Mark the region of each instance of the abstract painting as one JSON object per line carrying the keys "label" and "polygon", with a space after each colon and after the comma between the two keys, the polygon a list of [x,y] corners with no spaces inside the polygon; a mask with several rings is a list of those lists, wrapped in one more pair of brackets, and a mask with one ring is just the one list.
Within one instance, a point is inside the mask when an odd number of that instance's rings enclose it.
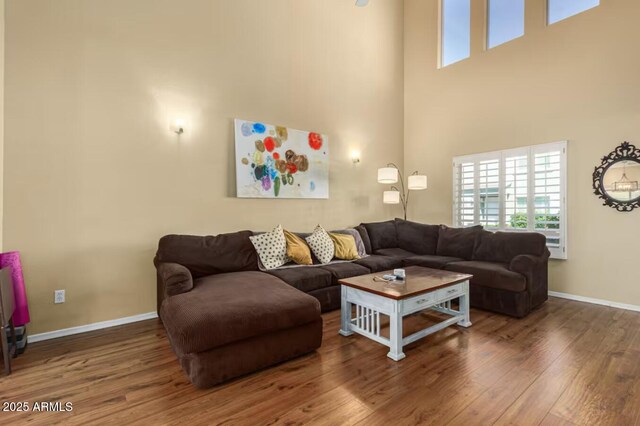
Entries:
{"label": "abstract painting", "polygon": [[236,119],[235,124],[236,173],[237,183],[237,198],[290,198],[323,199],[329,198],[329,151],[327,136],[317,133],[291,129],[286,127]]}

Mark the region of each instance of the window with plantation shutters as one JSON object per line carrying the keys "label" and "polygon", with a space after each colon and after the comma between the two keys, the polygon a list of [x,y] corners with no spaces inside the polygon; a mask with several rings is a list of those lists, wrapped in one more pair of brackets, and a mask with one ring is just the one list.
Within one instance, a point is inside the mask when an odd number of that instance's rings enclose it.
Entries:
{"label": "window with plantation shutters", "polygon": [[454,192],[453,220],[455,226],[468,226],[479,224],[492,231],[500,230],[516,232],[521,231],[539,232],[547,236],[547,244],[553,258],[567,259],[566,227],[566,141],[501,151],[464,156],[454,158]]}

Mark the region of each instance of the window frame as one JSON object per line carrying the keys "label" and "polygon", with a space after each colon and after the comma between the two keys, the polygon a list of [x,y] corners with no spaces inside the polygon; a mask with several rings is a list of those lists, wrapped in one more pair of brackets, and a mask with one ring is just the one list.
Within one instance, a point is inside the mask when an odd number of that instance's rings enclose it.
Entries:
{"label": "window frame", "polygon": [[[460,223],[462,194],[459,167],[463,163],[473,163],[473,224],[480,224],[480,193],[479,170],[478,165],[482,162],[499,160],[498,173],[498,198],[499,202],[498,215],[498,227],[486,227],[493,231],[522,232],[538,232],[548,235],[549,231],[536,229],[536,211],[535,170],[536,155],[552,152],[560,151],[559,170],[559,193],[560,202],[558,247],[548,246],[551,253],[551,258],[564,260],[568,259],[567,200],[567,153],[568,141],[560,141],[550,143],[528,146],[504,150],[457,156],[453,158],[452,203],[452,222],[455,227],[466,226]],[[527,167],[527,227],[520,230],[506,226],[506,213],[507,209],[505,201],[506,159],[526,155]]]}

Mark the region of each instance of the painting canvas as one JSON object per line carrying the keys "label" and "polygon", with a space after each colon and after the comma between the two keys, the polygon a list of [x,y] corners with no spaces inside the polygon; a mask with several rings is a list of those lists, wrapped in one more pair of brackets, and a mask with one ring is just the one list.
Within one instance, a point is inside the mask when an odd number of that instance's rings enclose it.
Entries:
{"label": "painting canvas", "polygon": [[329,149],[327,136],[318,133],[291,129],[286,127],[236,119],[235,128],[237,196],[241,198],[288,198],[327,199],[329,195]]}

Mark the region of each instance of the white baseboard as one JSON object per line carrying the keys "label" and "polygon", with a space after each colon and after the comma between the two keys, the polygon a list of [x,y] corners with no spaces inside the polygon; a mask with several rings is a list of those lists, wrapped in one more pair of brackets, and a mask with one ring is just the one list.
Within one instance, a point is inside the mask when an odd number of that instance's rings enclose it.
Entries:
{"label": "white baseboard", "polygon": [[[157,318],[157,312],[151,312],[142,314],[111,320],[47,332],[28,336],[28,342],[32,343],[66,336],[73,335],[106,328]],[[548,291],[549,296],[594,304],[602,305],[632,311],[640,312],[640,306],[587,297],[554,291]]]}
{"label": "white baseboard", "polygon": [[151,312],[142,314],[111,320],[84,325],[37,334],[27,337],[28,343],[32,343],[72,335],[78,334],[101,329],[137,322],[145,320],[153,319],[158,317],[157,312]]}
{"label": "white baseboard", "polygon": [[607,306],[621,309],[633,311],[640,312],[640,306],[636,305],[627,304],[605,300],[564,293],[560,292],[550,291],[548,292],[549,296],[550,296],[572,300],[577,301],[594,304]]}

